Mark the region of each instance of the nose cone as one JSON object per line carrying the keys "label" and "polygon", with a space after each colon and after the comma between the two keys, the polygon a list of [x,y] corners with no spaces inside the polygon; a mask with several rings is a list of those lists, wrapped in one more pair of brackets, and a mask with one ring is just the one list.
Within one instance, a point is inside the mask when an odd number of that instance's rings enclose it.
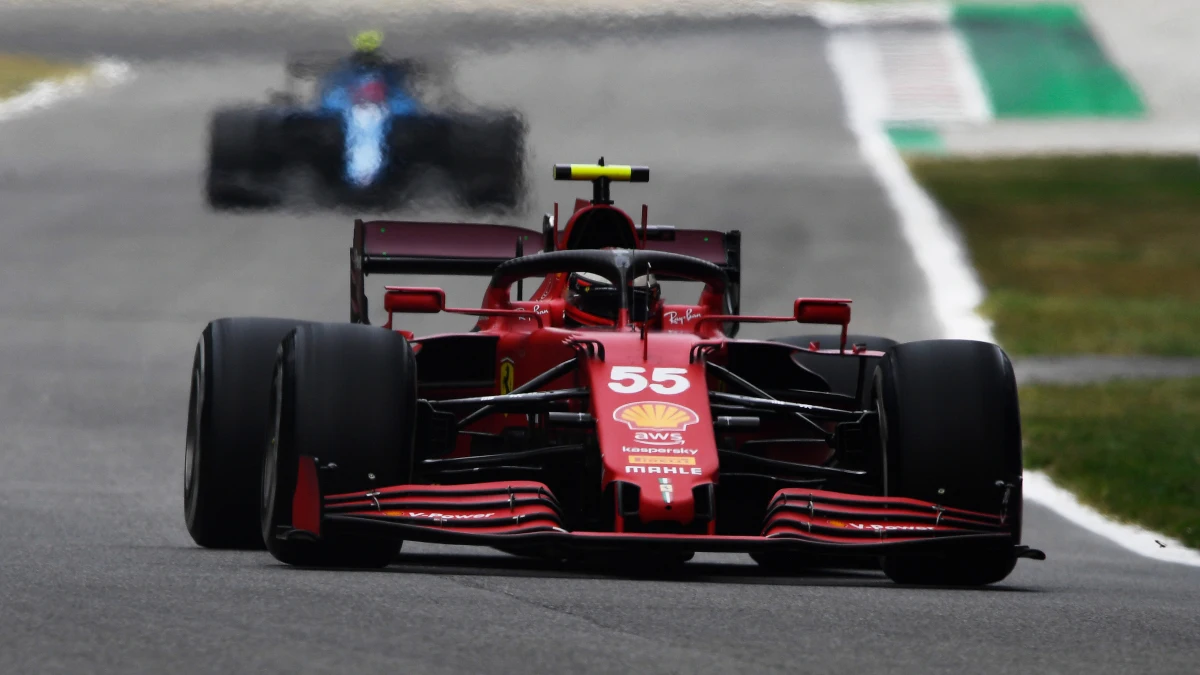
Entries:
{"label": "nose cone", "polygon": [[717,480],[718,460],[704,365],[688,358],[696,337],[682,334],[657,334],[650,337],[650,359],[643,359],[643,345],[637,332],[607,334],[602,337],[607,355],[605,361],[589,361],[587,370],[592,394],[592,404],[604,469],[604,485],[616,482],[637,490],[620,489],[623,494],[637,495],[637,501],[620,505],[626,512],[635,510],[642,527],[656,522],[668,526],[691,527],[705,513],[711,513],[710,505],[698,503],[697,494],[704,495]]}
{"label": "nose cone", "polygon": [[378,146],[373,147],[369,144],[360,144],[351,149],[347,170],[348,176],[351,182],[361,187],[367,186],[374,182],[382,166],[382,152]]}
{"label": "nose cone", "polygon": [[352,183],[362,188],[373,183],[382,169],[384,161],[384,111],[377,105],[358,105],[353,108],[349,116],[346,136],[347,178]]}

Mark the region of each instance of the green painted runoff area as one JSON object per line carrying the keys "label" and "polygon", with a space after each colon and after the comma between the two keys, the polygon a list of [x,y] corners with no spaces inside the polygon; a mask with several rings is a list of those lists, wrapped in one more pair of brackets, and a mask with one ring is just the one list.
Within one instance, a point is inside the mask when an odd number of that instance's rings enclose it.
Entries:
{"label": "green painted runoff area", "polygon": [[1096,39],[1079,9],[1072,5],[1060,4],[1007,5],[995,4],[956,4],[952,23],[964,38],[975,62],[998,118],[1059,117],[1141,117],[1146,109],[1137,91],[1117,66],[1112,62]]}
{"label": "green painted runoff area", "polygon": [[935,128],[923,126],[889,125],[887,129],[888,136],[897,149],[904,153],[941,154],[946,150],[940,132]]}

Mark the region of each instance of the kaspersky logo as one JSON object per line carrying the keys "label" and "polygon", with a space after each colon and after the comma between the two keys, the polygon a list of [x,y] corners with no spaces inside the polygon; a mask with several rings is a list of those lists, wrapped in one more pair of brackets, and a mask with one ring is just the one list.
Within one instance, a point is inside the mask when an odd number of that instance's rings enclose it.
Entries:
{"label": "kaspersky logo", "polygon": [[623,422],[634,432],[636,442],[651,445],[682,445],[684,441],[683,431],[689,426],[699,422],[699,416],[692,410],[684,406],[669,403],[650,401],[623,404],[614,411],[613,418],[618,421]]}

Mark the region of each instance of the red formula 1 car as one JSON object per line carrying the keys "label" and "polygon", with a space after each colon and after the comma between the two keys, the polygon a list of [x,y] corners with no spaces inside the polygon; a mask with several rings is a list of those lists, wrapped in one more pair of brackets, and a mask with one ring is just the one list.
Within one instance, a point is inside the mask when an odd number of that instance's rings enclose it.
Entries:
{"label": "red formula 1 car", "polygon": [[[786,316],[737,315],[737,234],[656,228],[636,223],[608,199],[611,181],[648,181],[648,168],[597,165],[557,165],[555,178],[594,181],[594,200],[579,204],[560,234],[556,217],[547,217],[544,233],[498,226],[357,221],[352,249],[352,323],[326,324],[270,319],[222,319],[207,326],[194,358],[184,495],[189,531],[202,546],[265,547],[284,563],[305,566],[374,567],[390,564],[404,540],[487,546],[524,555],[686,558],[698,551],[747,552],[762,564],[800,566],[815,560],[878,557],[886,574],[897,582],[978,585],[1002,581],[1021,557],[1043,559],[1045,554],[1021,545],[1022,471],[1018,402],[1011,363],[996,345],[951,339],[903,343],[847,335],[850,300],[798,298]],[[368,325],[364,275],[408,272],[491,275],[480,309],[449,308],[438,288],[386,287],[384,327]],[[739,321],[837,325],[838,334],[755,341],[731,338]],[[470,332],[420,337],[400,329],[403,315],[438,312],[479,316]],[[662,280],[688,280],[704,286],[694,303],[663,297]],[[527,278],[541,281],[530,300],[512,299],[513,288]]]}

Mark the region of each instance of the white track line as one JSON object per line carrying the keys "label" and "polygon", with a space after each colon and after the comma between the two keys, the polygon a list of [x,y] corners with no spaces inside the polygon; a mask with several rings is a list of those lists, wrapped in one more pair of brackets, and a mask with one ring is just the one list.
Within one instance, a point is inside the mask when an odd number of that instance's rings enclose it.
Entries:
{"label": "white track line", "polygon": [[122,61],[102,60],[93,63],[87,72],[60,80],[48,80],[35,83],[22,93],[6,99],[0,99],[0,121],[5,121],[83,94],[97,86],[112,86],[129,80],[133,76],[130,66]]}
{"label": "white track line", "polygon": [[878,76],[882,72],[874,61],[876,54],[871,48],[869,36],[856,31],[832,34],[827,41],[827,56],[840,82],[848,111],[850,129],[855,133],[862,153],[879,179],[898,218],[901,229],[929,283],[929,290],[935,314],[942,324],[947,337],[994,342],[989,324],[974,311],[985,296],[956,231],[941,216],[937,205],[912,177],[905,162],[884,131],[882,121],[877,115],[880,105],[880,92],[886,91],[886,85]]}
{"label": "white track line", "polygon": [[[934,201],[918,184],[884,130],[880,112],[880,92],[885,90],[869,35],[860,30],[835,30],[827,38],[827,57],[839,81],[847,110],[849,127],[856,136],[864,158],[872,168],[896,214],[902,232],[928,282],[932,305],[946,337],[995,342],[989,323],[974,311],[985,295],[955,227],[944,218]],[[1155,560],[1200,566],[1200,553],[1163,535],[1114,521],[1078,501],[1071,493],[1057,486],[1042,471],[1025,472],[1024,497],[1049,508],[1084,529],[1104,537],[1129,550]]]}

